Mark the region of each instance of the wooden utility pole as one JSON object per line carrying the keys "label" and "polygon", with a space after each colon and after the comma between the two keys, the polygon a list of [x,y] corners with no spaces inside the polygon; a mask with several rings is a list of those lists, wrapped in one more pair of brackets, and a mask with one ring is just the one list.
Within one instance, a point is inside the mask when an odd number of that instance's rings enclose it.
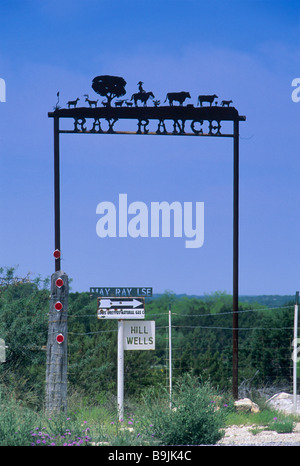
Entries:
{"label": "wooden utility pole", "polygon": [[54,412],[66,411],[67,407],[67,322],[68,300],[69,285],[68,284],[68,277],[63,271],[57,271],[51,275],[51,291],[49,317],[47,353],[46,382],[46,410],[49,412]]}

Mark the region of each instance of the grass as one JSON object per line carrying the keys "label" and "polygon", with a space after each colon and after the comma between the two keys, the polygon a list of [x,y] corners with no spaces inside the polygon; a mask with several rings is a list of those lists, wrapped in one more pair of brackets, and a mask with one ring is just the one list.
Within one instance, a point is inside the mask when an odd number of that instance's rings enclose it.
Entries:
{"label": "grass", "polygon": [[[117,415],[112,411],[107,410],[104,405],[99,407],[89,408],[84,409],[79,413],[81,419],[87,419],[90,427],[90,436],[101,444],[107,444],[116,446],[125,445],[153,445],[157,444],[155,437],[148,436],[147,441],[140,432],[141,425],[139,416],[128,413],[124,416],[124,420],[120,423],[117,419]],[[254,435],[256,435],[263,431],[270,430],[280,433],[290,433],[294,430],[295,423],[300,421],[300,416],[296,417],[293,415],[286,415],[276,410],[264,408],[258,413],[244,413],[235,411],[231,406],[225,417],[225,422],[224,427],[229,427],[233,425],[242,426],[251,426],[250,432]],[[153,427],[149,418],[148,425],[150,429]]]}
{"label": "grass", "polygon": [[292,433],[296,422],[299,422],[300,418],[299,416],[285,414],[282,412],[264,407],[260,412],[256,413],[231,412],[227,414],[226,421],[226,426],[229,427],[233,425],[242,426],[242,425],[249,426],[253,426],[251,430],[252,434],[255,435],[265,430],[270,430],[275,431],[278,433]]}
{"label": "grass", "polygon": [[[296,422],[300,421],[300,416],[288,415],[262,405],[259,413],[245,413],[235,410],[232,400],[218,396],[211,398],[212,393],[204,386],[204,392],[199,391],[198,399],[195,395],[197,388],[192,380],[186,380],[184,386],[180,386],[177,395],[177,408],[170,410],[168,400],[161,397],[154,397],[154,393],[150,393],[148,398],[140,399],[138,403],[128,403],[125,408],[124,419],[120,422],[117,415],[116,401],[100,400],[97,406],[89,406],[78,398],[69,403],[70,413],[50,417],[41,411],[37,413],[23,406],[12,397],[3,397],[0,390],[0,446],[10,445],[59,446],[77,446],[93,445],[130,446],[172,444],[189,444],[214,443],[221,438],[225,428],[233,425],[242,426],[251,426],[251,431],[254,436],[265,430],[271,430],[280,433],[289,433],[293,431]],[[185,390],[188,386],[190,382],[189,390]]]}

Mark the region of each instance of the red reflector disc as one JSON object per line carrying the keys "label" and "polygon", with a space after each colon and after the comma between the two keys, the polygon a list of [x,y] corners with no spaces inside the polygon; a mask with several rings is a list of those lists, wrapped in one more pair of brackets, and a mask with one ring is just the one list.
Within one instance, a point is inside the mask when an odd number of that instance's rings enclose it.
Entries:
{"label": "red reflector disc", "polygon": [[64,340],[64,336],[62,334],[58,334],[56,338],[57,343],[61,344]]}
{"label": "red reflector disc", "polygon": [[61,252],[57,249],[56,249],[53,254],[53,255],[55,258],[56,259],[60,258],[61,254]]}
{"label": "red reflector disc", "polygon": [[64,283],[62,279],[60,278],[59,277],[56,281],[56,285],[59,289],[60,288],[62,287]]}
{"label": "red reflector disc", "polygon": [[59,301],[57,301],[54,306],[57,311],[60,311],[63,307],[62,303]]}

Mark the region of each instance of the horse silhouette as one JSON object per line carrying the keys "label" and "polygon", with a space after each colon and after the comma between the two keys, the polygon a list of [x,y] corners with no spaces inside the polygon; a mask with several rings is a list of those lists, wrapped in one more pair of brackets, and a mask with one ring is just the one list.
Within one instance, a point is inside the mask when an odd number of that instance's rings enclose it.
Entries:
{"label": "horse silhouette", "polygon": [[142,92],[134,93],[131,98],[130,100],[134,100],[135,106],[138,106],[136,102],[140,100],[143,105],[146,106],[148,99],[151,98],[153,99],[155,97],[151,91],[149,92]]}

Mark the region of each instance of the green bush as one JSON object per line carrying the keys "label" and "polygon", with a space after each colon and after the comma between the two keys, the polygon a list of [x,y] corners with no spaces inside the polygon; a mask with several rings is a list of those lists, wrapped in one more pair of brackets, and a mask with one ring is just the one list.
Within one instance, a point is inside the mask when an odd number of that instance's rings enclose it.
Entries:
{"label": "green bush", "polygon": [[30,445],[31,441],[31,437],[30,430],[35,423],[37,418],[36,414],[30,410],[21,406],[22,405],[13,398],[4,397],[0,390],[0,446],[23,446]]}
{"label": "green bush", "polygon": [[140,431],[150,439],[160,445],[189,445],[214,444],[223,437],[223,433],[221,429],[224,425],[224,408],[217,407],[215,402],[217,397],[208,383],[200,383],[198,379],[186,373],[176,384],[172,392],[172,404],[170,408],[169,394],[166,390],[162,390],[159,394],[153,390],[148,391],[144,398],[143,413],[140,414],[141,423],[141,427]]}
{"label": "green bush", "polygon": [[292,433],[294,428],[294,422],[290,419],[287,417],[282,419],[275,417],[274,417],[273,421],[270,423],[268,429],[274,431],[278,433]]}
{"label": "green bush", "polygon": [[50,416],[45,415],[40,417],[38,427],[31,429],[31,439],[30,446],[82,446],[89,445],[92,439],[90,435],[90,429],[86,421],[82,421],[74,416],[70,416],[63,413],[57,413]]}
{"label": "green bush", "polygon": [[130,417],[123,419],[119,421],[116,417],[112,417],[114,420],[105,425],[98,425],[97,432],[95,432],[94,438],[97,439],[95,443],[99,445],[122,446],[133,446],[152,445],[154,442],[149,441],[149,439],[140,433],[140,422],[135,420],[132,415]]}
{"label": "green bush", "polygon": [[56,414],[50,417],[41,412],[37,413],[25,407],[18,401],[13,396],[3,393],[4,389],[0,387],[0,446],[61,446],[65,445],[70,446],[74,445],[78,446],[90,444],[91,440],[89,433],[90,430],[86,421],[82,421],[74,417],[69,417],[64,414]]}

